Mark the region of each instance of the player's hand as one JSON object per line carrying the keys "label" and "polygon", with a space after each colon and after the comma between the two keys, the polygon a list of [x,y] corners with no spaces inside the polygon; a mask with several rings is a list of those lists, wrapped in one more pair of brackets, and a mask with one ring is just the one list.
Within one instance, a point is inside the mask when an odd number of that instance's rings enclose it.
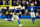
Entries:
{"label": "player's hand", "polygon": [[8,14],[11,15],[13,14]]}
{"label": "player's hand", "polygon": [[13,13],[16,15],[16,12]]}

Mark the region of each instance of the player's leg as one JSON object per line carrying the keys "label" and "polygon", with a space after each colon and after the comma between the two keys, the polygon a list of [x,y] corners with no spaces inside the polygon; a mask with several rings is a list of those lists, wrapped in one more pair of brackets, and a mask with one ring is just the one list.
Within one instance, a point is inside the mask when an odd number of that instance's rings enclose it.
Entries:
{"label": "player's leg", "polygon": [[11,19],[9,19],[5,18],[4,21],[11,21]]}
{"label": "player's leg", "polygon": [[22,24],[21,24],[18,16],[16,15],[15,19],[16,18],[18,20],[19,26],[22,26]]}
{"label": "player's leg", "polygon": [[14,17],[12,17],[11,20],[12,23],[14,21]]}
{"label": "player's leg", "polygon": [[8,20],[8,15],[5,16],[7,17],[3,20],[6,21]]}
{"label": "player's leg", "polygon": [[11,19],[8,19],[8,15],[6,15],[6,19],[5,17],[4,21],[11,21]]}
{"label": "player's leg", "polygon": [[12,17],[12,19],[8,19],[6,17],[4,21],[9,21],[13,22],[14,21]]}
{"label": "player's leg", "polygon": [[32,21],[34,25],[35,18],[33,16]]}
{"label": "player's leg", "polygon": [[34,21],[35,19],[35,11],[34,13]]}
{"label": "player's leg", "polygon": [[32,21],[33,19],[33,23],[34,25],[35,17],[35,13],[33,11],[33,17]]}
{"label": "player's leg", "polygon": [[20,23],[20,21],[18,16],[16,14],[15,16],[17,17],[15,17],[18,21],[19,25]]}
{"label": "player's leg", "polygon": [[34,18],[32,18],[32,21],[34,25]]}
{"label": "player's leg", "polygon": [[14,20],[15,15],[14,14],[12,18],[7,20],[8,21],[9,21],[13,22]]}
{"label": "player's leg", "polygon": [[33,13],[34,19],[35,22],[35,13]]}
{"label": "player's leg", "polygon": [[11,21],[11,19],[9,19],[6,21]]}
{"label": "player's leg", "polygon": [[3,20],[6,21],[12,21],[13,20],[13,16],[12,19],[8,19],[7,17]]}
{"label": "player's leg", "polygon": [[35,22],[35,17],[34,20]]}
{"label": "player's leg", "polygon": [[14,20],[15,15],[13,13],[13,18],[12,16],[11,20],[6,20],[9,21],[13,22]]}
{"label": "player's leg", "polygon": [[33,12],[31,12],[31,16],[33,24],[34,24]]}
{"label": "player's leg", "polygon": [[13,18],[6,20],[9,21],[13,22],[14,21],[14,17],[11,17]]}
{"label": "player's leg", "polygon": [[12,17],[13,19],[12,15],[10,20],[9,18],[7,21],[12,21]]}

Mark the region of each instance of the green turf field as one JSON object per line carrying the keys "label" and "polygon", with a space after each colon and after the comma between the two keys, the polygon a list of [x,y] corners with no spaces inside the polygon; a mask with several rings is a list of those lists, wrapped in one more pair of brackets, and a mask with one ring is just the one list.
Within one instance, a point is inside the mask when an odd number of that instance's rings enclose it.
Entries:
{"label": "green turf field", "polygon": [[[21,24],[23,24],[23,26],[21,27],[40,27],[40,20],[35,19],[37,20],[35,20],[35,24],[33,24],[31,19],[20,19]],[[19,27],[19,25],[17,21],[16,19],[14,22],[7,21],[5,22],[1,22],[2,21],[4,20],[0,20],[0,26],[1,27]]]}

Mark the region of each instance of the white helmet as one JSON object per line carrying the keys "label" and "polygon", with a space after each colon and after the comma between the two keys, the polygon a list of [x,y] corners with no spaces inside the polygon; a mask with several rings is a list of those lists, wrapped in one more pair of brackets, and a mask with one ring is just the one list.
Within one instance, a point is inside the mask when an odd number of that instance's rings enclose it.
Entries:
{"label": "white helmet", "polygon": [[31,5],[34,5],[32,2]]}
{"label": "white helmet", "polygon": [[18,8],[21,8],[21,5],[18,5]]}

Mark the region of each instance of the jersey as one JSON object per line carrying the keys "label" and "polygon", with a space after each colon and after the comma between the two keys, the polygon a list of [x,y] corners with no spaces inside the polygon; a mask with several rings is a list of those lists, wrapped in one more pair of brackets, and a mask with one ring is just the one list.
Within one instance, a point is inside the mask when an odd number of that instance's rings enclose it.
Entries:
{"label": "jersey", "polygon": [[21,8],[19,11],[18,8],[13,11],[17,13],[21,12]]}
{"label": "jersey", "polygon": [[31,7],[30,5],[30,12],[34,12],[35,10],[35,6]]}

